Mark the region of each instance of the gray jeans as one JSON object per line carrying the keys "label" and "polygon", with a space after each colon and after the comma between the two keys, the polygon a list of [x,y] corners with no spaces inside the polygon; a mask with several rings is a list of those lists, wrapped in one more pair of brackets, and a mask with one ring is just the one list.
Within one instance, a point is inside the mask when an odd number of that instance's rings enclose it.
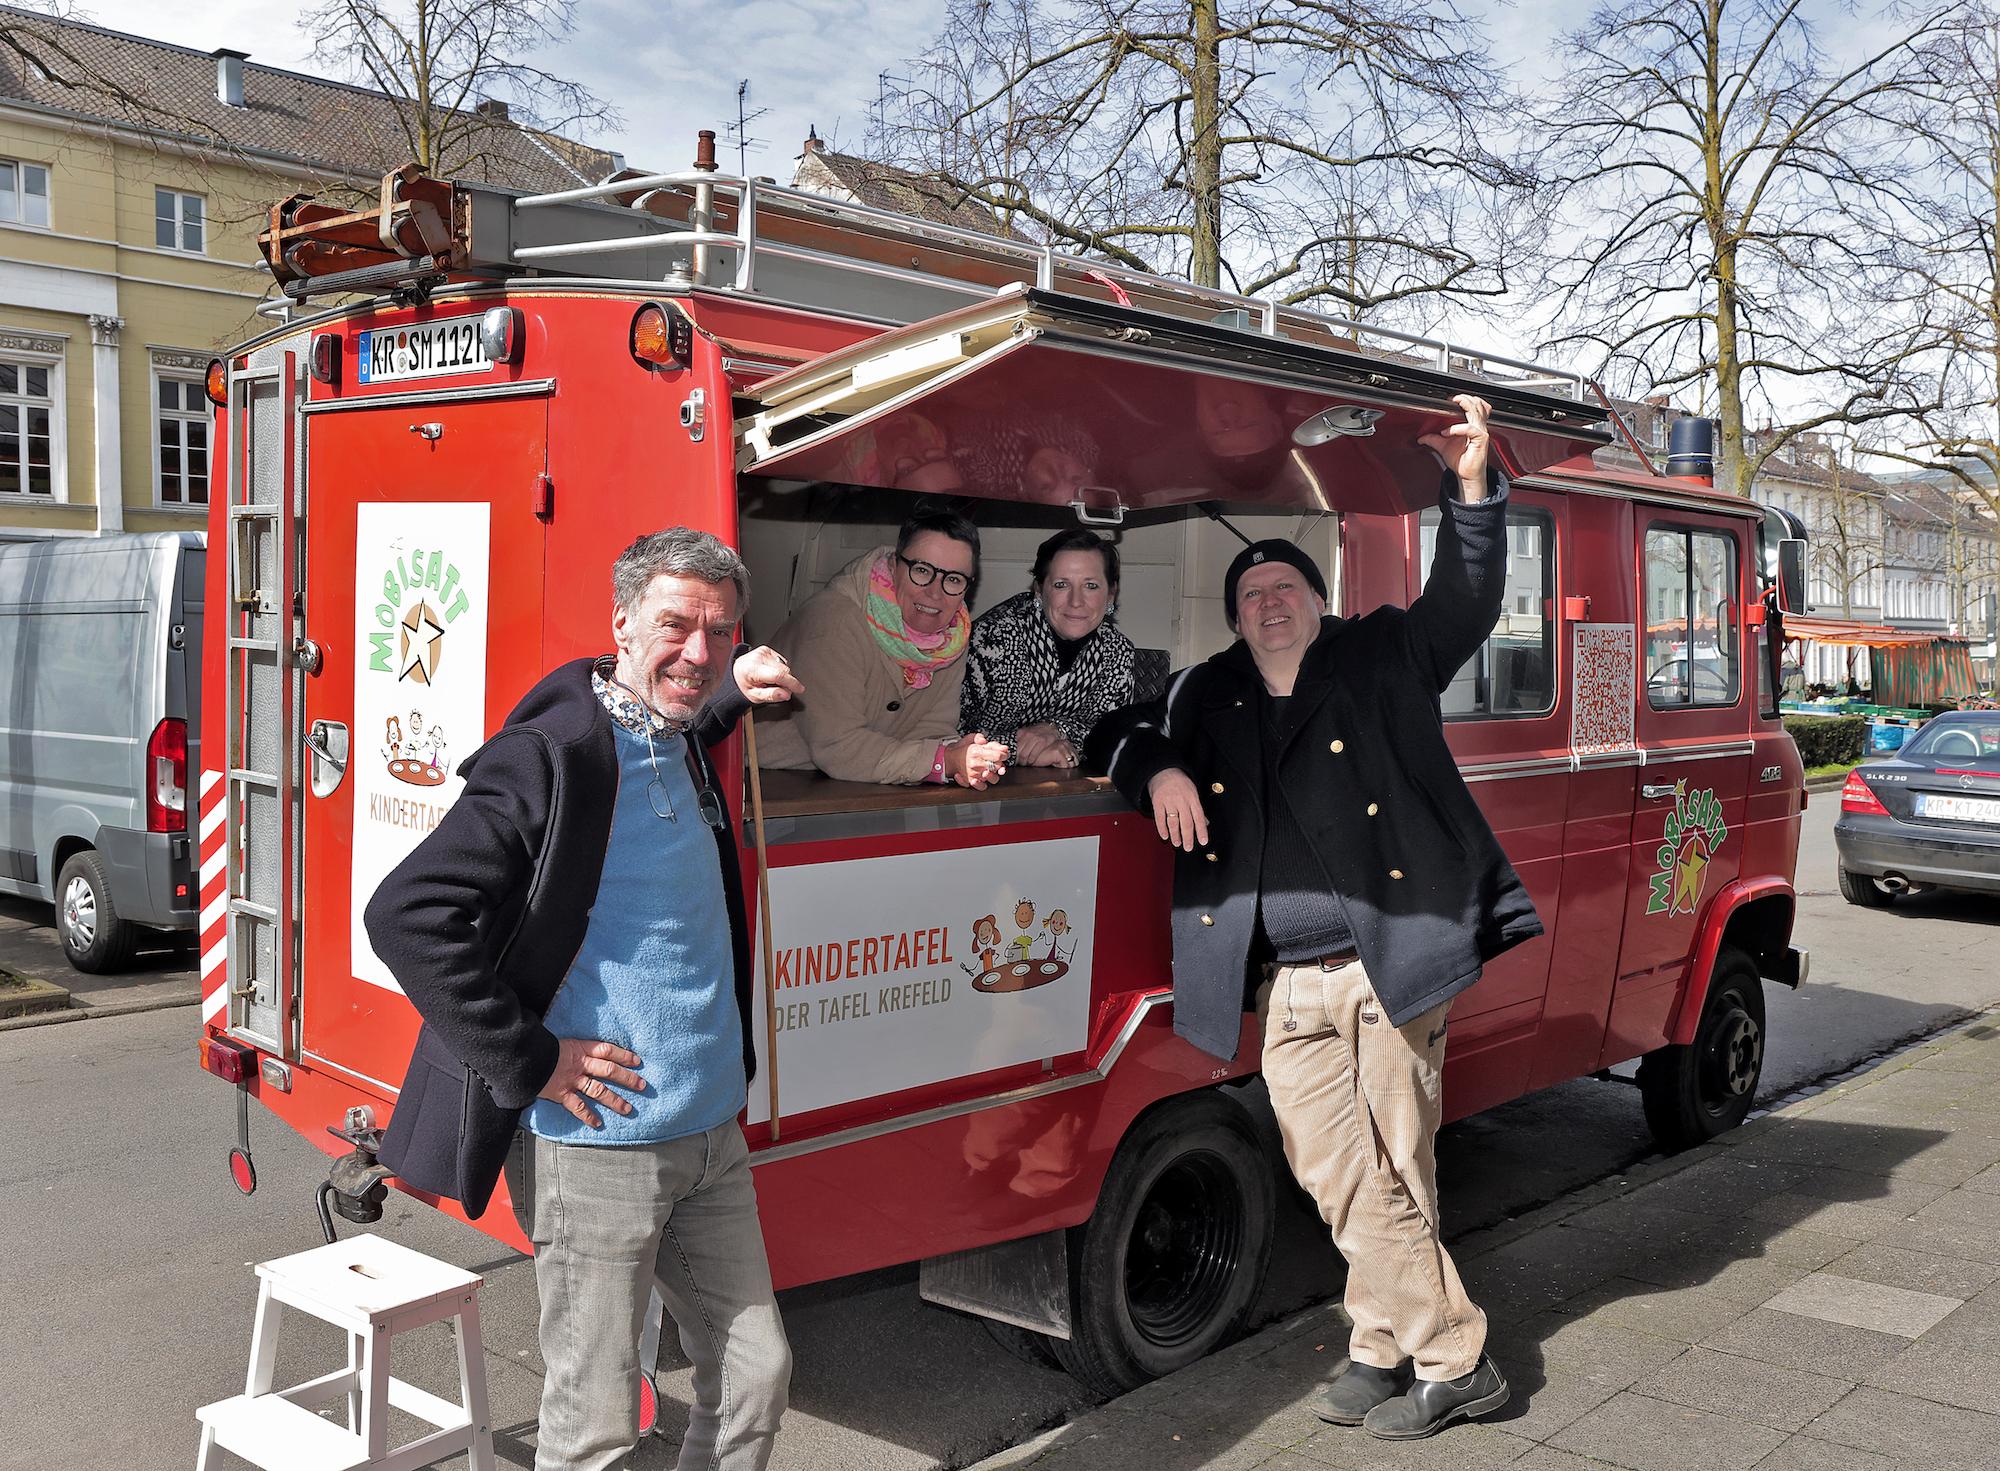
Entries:
{"label": "gray jeans", "polygon": [[678,1463],[679,1471],[763,1471],[787,1400],[792,1358],[775,1303],[744,1135],[734,1119],[703,1134],[655,1145],[604,1147],[557,1144],[524,1133],[518,1137],[506,1171],[517,1214],[535,1248],[544,1377],[536,1471],[610,1471],[623,1465],[638,1440],[638,1348],[651,1289],[656,1279],[693,1370],[694,1403]]}

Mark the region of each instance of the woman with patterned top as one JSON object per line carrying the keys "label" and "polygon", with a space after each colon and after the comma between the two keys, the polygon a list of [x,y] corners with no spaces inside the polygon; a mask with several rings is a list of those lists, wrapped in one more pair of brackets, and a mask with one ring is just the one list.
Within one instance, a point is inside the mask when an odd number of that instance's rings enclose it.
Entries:
{"label": "woman with patterned top", "polygon": [[1120,580],[1116,547],[1088,530],[1073,529],[1050,536],[1038,549],[1030,588],[983,612],[972,627],[960,708],[960,730],[979,732],[1010,747],[1015,764],[1069,768],[1078,764],[1085,739],[1101,715],[1132,700],[1134,685],[1134,645],[1110,620]]}

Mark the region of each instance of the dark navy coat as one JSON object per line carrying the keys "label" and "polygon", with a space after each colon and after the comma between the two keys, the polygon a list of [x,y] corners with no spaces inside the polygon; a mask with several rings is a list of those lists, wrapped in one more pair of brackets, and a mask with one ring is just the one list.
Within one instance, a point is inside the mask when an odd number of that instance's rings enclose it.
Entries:
{"label": "dark navy coat", "polygon": [[[1396,1026],[1446,1001],[1478,980],[1484,962],[1543,931],[1531,901],[1466,786],[1445,741],[1438,697],[1497,624],[1504,589],[1506,486],[1496,475],[1496,493],[1473,505],[1446,493],[1433,566],[1422,593],[1407,610],[1386,606],[1350,620],[1328,616],[1306,652],[1294,690],[1290,732],[1277,761],[1278,780],[1343,911],[1376,994]],[[1253,955],[1265,833],[1265,773],[1258,711],[1262,682],[1247,646],[1240,640],[1211,659],[1175,674],[1162,698],[1107,715],[1093,734],[1086,755],[1140,811],[1149,811],[1148,782],[1162,770],[1179,766],[1195,780],[1209,825],[1209,845],[1175,855],[1172,926],[1176,1032],[1225,1061],[1236,1054]]]}
{"label": "dark navy coat", "polygon": [[[521,1116],[555,1072],[559,1041],[541,1021],[579,951],[600,881],[619,781],[612,720],[591,688],[591,659],[556,668],[526,695],[500,730],[459,767],[466,786],[438,825],[382,883],[364,910],[370,942],[424,1020],[379,1156],[403,1181],[426,1192],[459,1200],[475,1219],[487,1206]],[[748,937],[736,840],[726,819],[715,832],[732,938],[747,1074],[754,1074]],[[748,704],[731,679],[705,709],[685,744],[696,787],[720,791],[705,747],[725,738]]]}

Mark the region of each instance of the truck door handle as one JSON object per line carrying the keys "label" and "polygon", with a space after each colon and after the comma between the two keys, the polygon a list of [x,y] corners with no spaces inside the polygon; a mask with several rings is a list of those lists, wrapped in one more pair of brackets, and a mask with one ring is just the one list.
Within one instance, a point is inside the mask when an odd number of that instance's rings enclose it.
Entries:
{"label": "truck door handle", "polygon": [[1674,796],[1677,789],[1674,783],[1660,783],[1656,784],[1641,784],[1641,796],[1647,799],[1662,799]]}
{"label": "truck door handle", "polygon": [[338,789],[349,766],[349,731],[343,723],[315,719],[305,739],[305,745],[312,758],[311,785],[313,795],[322,799],[330,796]]}

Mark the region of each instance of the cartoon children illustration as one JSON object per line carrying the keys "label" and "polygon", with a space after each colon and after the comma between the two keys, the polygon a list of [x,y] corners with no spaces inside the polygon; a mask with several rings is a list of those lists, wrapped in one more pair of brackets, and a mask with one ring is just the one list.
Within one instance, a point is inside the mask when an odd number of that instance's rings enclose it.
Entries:
{"label": "cartoon children illustration", "polygon": [[442,780],[442,769],[447,760],[448,743],[441,728],[433,725],[428,763],[430,771],[435,779]]}
{"label": "cartoon children illustration", "polygon": [[973,952],[978,958],[977,965],[962,963],[961,967],[968,975],[980,975],[996,970],[1001,934],[996,915],[988,915],[978,920],[975,925],[973,941]]}
{"label": "cartoon children illustration", "polygon": [[1068,923],[1065,909],[1057,908],[1049,913],[1044,920],[1042,928],[1049,934],[1049,947],[1046,959],[1067,964],[1073,956],[1077,941],[1073,937],[1065,947],[1063,937],[1072,933],[1072,926]]}
{"label": "cartoon children illustration", "polygon": [[1016,952],[1013,958],[1021,963],[1028,960],[1033,942],[1032,928],[1034,924],[1035,912],[1033,902],[1025,899],[1017,904],[1014,914],[1016,928],[1020,931],[1010,943],[1010,949]]}
{"label": "cartoon children illustration", "polygon": [[387,717],[385,728],[385,744],[381,751],[385,761],[393,763],[400,755],[403,739],[402,727],[398,717],[392,714]]}

